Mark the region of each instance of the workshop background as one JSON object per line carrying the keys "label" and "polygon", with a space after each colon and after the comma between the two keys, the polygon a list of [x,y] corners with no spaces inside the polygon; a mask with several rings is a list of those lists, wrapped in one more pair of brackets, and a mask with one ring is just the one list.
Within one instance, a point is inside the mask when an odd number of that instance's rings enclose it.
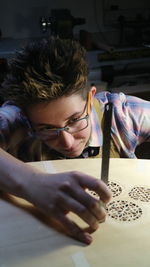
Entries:
{"label": "workshop background", "polygon": [[26,0],[22,1],[16,0],[6,0],[0,2],[0,82],[2,81],[7,69],[7,63],[17,49],[29,39],[39,38],[53,34],[58,35],[63,38],[73,38],[78,40],[84,45],[87,50],[87,59],[90,67],[89,80],[97,85],[98,90],[122,91],[131,94],[136,94],[149,99],[150,69],[150,0],[144,0],[81,0],[83,1],[57,0],[53,1],[49,0]]}
{"label": "workshop background", "polygon": [[[70,38],[79,40],[87,51],[87,60],[89,64],[89,81],[97,86],[98,91],[107,90],[114,92],[123,92],[127,94],[138,96],[150,101],[150,0],[144,0],[78,0],[74,1],[66,0],[37,0],[12,0],[0,1],[0,86],[7,72],[9,60],[12,58],[16,50],[30,39],[37,39],[51,35],[57,35],[63,38]],[[149,157],[149,149],[146,143],[146,154],[145,158]],[[143,147],[142,149],[142,158],[143,156]],[[3,99],[0,99],[1,104]]]}

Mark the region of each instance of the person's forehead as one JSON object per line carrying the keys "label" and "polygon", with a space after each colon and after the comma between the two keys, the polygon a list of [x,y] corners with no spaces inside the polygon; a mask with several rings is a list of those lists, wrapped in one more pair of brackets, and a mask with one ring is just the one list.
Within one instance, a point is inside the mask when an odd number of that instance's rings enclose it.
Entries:
{"label": "person's forehead", "polygon": [[54,100],[49,102],[41,103],[34,105],[28,109],[28,115],[30,120],[34,123],[38,124],[45,123],[53,124],[60,119],[61,121],[65,121],[75,114],[77,114],[83,111],[83,109],[85,101],[80,95],[71,95],[73,96],[64,97],[58,98],[60,99]]}

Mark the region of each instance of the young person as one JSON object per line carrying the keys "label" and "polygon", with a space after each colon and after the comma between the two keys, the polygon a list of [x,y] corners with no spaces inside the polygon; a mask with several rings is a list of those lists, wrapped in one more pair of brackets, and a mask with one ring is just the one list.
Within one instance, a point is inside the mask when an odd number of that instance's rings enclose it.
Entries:
{"label": "young person", "polygon": [[[5,102],[0,109],[0,125],[1,129],[0,138],[1,149],[0,168],[0,189],[26,199],[51,216],[56,219],[67,229],[68,233],[78,239],[87,243],[91,242],[92,238],[89,232],[94,230],[98,229],[98,222],[104,220],[106,214],[99,202],[87,194],[84,189],[88,188],[97,192],[103,202],[108,202],[111,196],[111,194],[107,186],[100,181],[82,173],[70,172],[50,175],[36,170],[30,166],[27,166],[24,162],[29,161],[50,159],[100,157],[102,144],[103,118],[104,105],[108,102],[112,102],[114,107],[113,111],[111,135],[111,157],[126,157],[135,158],[135,147],[142,142],[150,140],[150,103],[131,96],[126,96],[123,94],[112,94],[109,92],[103,92],[96,95],[96,87],[88,85],[88,68],[85,57],[85,52],[78,42],[70,40],[63,40],[54,37],[38,41],[29,44],[17,53],[10,65],[10,70],[1,90],[1,96]],[[69,211],[76,213],[88,224],[90,228],[88,232],[81,229],[75,223],[71,221],[67,215]]]}

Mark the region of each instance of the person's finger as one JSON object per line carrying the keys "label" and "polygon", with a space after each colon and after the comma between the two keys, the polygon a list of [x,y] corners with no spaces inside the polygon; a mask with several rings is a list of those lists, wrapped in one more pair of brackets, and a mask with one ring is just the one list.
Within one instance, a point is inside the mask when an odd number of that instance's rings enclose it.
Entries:
{"label": "person's finger", "polygon": [[70,211],[76,214],[77,215],[84,221],[94,230],[95,230],[98,228],[99,220],[100,220],[105,217],[105,212],[98,218],[91,212],[90,212],[88,208],[79,201],[79,199],[72,198],[71,196],[67,196],[64,192],[64,195],[62,192],[62,196],[59,197],[59,203],[56,204],[60,206],[58,207],[63,210],[66,213]]}
{"label": "person's finger", "polygon": [[109,202],[111,198],[111,192],[107,185],[102,181],[100,180],[87,175],[81,176],[81,173],[76,172],[76,177],[79,183],[83,188],[87,188],[91,190],[92,190],[98,194],[101,200],[105,203]]}
{"label": "person's finger", "polygon": [[97,197],[97,199],[93,197],[87,192],[82,188],[80,186],[72,187],[69,186],[68,188],[67,185],[64,189],[64,191],[70,195],[71,197],[75,199],[88,209],[89,213],[94,215],[98,221],[104,221],[106,216],[106,211],[101,203],[101,202]]}
{"label": "person's finger", "polygon": [[[93,240],[92,237],[88,231],[87,229],[87,231],[82,229],[74,222],[67,216],[60,212],[57,217],[57,218],[62,224],[65,230],[68,234],[70,236],[78,240],[87,244],[90,244],[92,241]],[[93,228],[91,232],[95,231],[93,230]]]}

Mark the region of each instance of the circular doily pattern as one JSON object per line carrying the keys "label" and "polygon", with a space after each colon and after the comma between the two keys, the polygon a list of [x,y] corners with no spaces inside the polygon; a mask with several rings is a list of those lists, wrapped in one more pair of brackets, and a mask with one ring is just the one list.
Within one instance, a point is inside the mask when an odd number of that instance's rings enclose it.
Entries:
{"label": "circular doily pattern", "polygon": [[150,202],[150,188],[140,187],[142,186],[136,186],[138,187],[134,187],[129,193],[129,196],[134,199],[137,200],[139,200],[143,202]]}
{"label": "circular doily pattern", "polygon": [[142,214],[142,210],[137,204],[130,202],[129,202],[125,200],[119,200],[111,202],[107,205],[107,210],[108,216],[109,216],[113,219],[119,221],[125,222],[129,222],[134,221],[140,218]]}
{"label": "circular doily pattern", "polygon": [[[115,182],[110,181],[109,183],[108,181],[108,186],[112,193],[112,197],[116,197],[120,195],[122,191],[122,189],[120,185]],[[99,198],[98,194],[95,192],[91,190],[87,189],[87,192],[91,195],[97,198]]]}
{"label": "circular doily pattern", "polygon": [[115,182],[110,181],[109,183],[108,181],[108,186],[112,193],[112,197],[116,197],[120,195],[122,191],[122,189],[120,185],[119,185]]}

